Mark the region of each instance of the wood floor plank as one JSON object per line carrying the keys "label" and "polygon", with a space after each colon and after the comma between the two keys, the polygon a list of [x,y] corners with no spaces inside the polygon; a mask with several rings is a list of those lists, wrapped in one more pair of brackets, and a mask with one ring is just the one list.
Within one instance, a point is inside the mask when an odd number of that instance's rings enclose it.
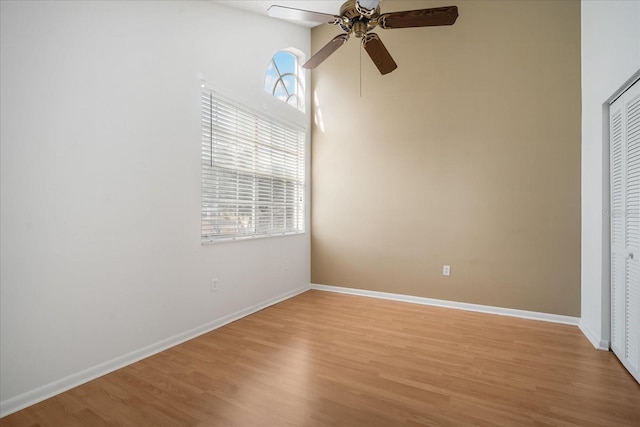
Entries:
{"label": "wood floor plank", "polygon": [[640,387],[611,353],[596,351],[576,327],[536,321],[317,291],[310,291],[95,380],[0,420],[0,427],[99,426],[199,426],[252,427],[401,426],[410,427],[439,426],[640,426]]}

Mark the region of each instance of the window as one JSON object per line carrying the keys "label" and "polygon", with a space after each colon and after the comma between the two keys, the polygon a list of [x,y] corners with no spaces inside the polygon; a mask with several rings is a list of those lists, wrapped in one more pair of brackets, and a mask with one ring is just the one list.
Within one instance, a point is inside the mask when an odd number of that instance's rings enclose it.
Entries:
{"label": "window", "polygon": [[271,94],[275,97],[303,112],[304,112],[304,87],[303,82],[304,78],[302,69],[299,65],[298,56],[289,51],[278,51],[272,58],[267,69],[265,77],[265,91]]}
{"label": "window", "polygon": [[304,232],[305,132],[299,128],[256,113],[202,86],[202,195],[201,241],[207,242],[289,234]]}

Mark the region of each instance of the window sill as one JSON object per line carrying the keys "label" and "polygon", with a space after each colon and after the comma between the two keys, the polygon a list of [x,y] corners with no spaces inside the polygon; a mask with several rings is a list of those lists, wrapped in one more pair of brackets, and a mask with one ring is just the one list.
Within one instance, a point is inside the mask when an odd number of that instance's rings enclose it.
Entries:
{"label": "window sill", "polygon": [[246,236],[242,236],[219,238],[213,239],[211,240],[201,241],[201,245],[204,246],[213,245],[221,243],[227,243],[241,241],[246,241],[251,240],[273,238],[293,236],[306,234],[306,231],[302,231],[298,232],[276,233]]}

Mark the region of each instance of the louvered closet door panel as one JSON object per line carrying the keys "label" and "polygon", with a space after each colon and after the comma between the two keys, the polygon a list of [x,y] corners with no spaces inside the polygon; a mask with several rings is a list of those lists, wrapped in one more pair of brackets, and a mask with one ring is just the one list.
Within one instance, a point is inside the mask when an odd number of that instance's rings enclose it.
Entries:
{"label": "louvered closet door panel", "polygon": [[640,83],[636,83],[610,106],[611,216],[611,348],[630,373],[640,382]]}
{"label": "louvered closet door panel", "polygon": [[640,366],[640,85],[636,83],[625,95],[626,137],[626,207],[625,223],[627,256],[626,261],[626,323],[625,327],[626,345],[626,357],[637,379]]}
{"label": "louvered closet door panel", "polygon": [[610,108],[610,118],[611,200],[611,324],[611,348],[618,353],[623,352],[625,347],[625,320],[624,316],[625,308],[626,245],[625,238],[625,162],[623,144],[624,137],[623,120],[623,99],[618,99]]}

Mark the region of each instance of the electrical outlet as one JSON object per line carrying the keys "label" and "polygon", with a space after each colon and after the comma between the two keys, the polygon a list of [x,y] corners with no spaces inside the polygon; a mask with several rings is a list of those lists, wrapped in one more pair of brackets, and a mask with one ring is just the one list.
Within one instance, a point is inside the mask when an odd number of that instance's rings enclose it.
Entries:
{"label": "electrical outlet", "polygon": [[450,276],[450,266],[448,265],[444,265],[442,274],[445,276]]}
{"label": "electrical outlet", "polygon": [[219,282],[217,278],[213,278],[215,279],[211,279],[211,286],[210,288],[211,292],[215,292],[219,290],[218,289]]}

